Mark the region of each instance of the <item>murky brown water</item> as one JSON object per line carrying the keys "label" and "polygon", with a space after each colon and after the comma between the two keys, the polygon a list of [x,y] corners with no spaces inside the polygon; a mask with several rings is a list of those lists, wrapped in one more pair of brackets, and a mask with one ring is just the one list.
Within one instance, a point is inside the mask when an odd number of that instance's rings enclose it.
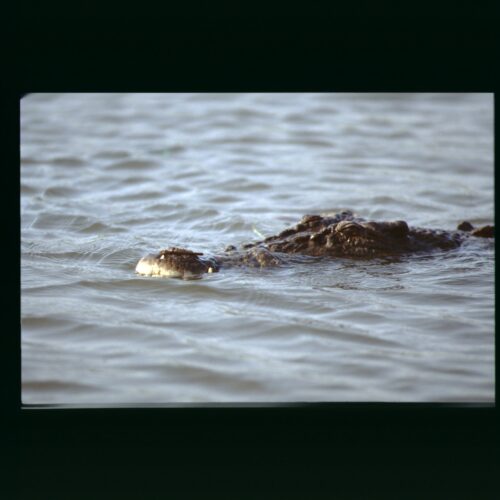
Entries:
{"label": "murky brown water", "polygon": [[282,230],[305,214],[349,208],[367,218],[407,220],[411,225],[452,229],[464,218],[477,225],[493,222],[493,96],[489,94],[215,94],[34,94],[21,100],[22,399],[24,403],[98,404],[117,403],[334,401],[494,401],[494,244],[481,239],[453,252],[406,258],[394,263],[339,261],[298,264],[284,269],[231,269],[194,281],[142,278],[133,273],[140,256],[173,244],[209,253]]}

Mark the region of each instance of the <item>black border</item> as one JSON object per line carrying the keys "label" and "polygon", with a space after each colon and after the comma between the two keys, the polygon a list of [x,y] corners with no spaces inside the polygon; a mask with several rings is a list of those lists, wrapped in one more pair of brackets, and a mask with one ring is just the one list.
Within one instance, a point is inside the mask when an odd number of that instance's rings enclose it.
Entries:
{"label": "black border", "polygon": [[[20,498],[166,498],[195,490],[204,497],[210,493],[231,498],[305,498],[321,496],[347,498],[385,498],[398,491],[398,498],[447,497],[461,493],[470,498],[492,491],[498,459],[498,409],[481,405],[423,404],[331,404],[169,408],[20,409],[19,297],[10,291],[20,288],[18,269],[7,269],[4,283],[7,311],[12,313],[5,380],[17,381],[5,391],[8,449],[15,469],[16,491]],[[19,205],[18,94],[33,91],[437,91],[495,91],[497,82],[494,67],[496,42],[493,12],[458,2],[451,11],[383,16],[373,8],[367,16],[344,9],[287,13],[259,10],[248,17],[237,12],[214,13],[197,2],[191,12],[166,11],[142,13],[112,11],[100,12],[99,4],[79,4],[75,12],[26,6],[6,32],[17,40],[17,72],[7,91],[5,135],[10,147],[6,212],[9,242],[19,242]],[[19,245],[7,245],[7,258],[19,263]]]}

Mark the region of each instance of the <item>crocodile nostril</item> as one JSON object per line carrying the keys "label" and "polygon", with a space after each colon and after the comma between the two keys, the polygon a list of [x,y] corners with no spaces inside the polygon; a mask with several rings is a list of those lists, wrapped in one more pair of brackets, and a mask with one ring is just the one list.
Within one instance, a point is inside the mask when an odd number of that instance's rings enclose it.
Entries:
{"label": "crocodile nostril", "polygon": [[310,241],[312,241],[314,245],[321,245],[326,241],[326,237],[324,233],[324,232],[320,233],[315,233],[310,236]]}

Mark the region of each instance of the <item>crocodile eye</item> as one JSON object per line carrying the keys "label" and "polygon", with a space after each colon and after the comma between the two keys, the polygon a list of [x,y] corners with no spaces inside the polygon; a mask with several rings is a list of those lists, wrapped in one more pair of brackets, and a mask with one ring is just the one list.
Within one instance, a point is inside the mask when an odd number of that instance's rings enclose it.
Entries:
{"label": "crocodile eye", "polygon": [[335,230],[336,232],[340,232],[344,234],[351,235],[360,235],[365,233],[365,228],[358,223],[351,221],[341,221],[336,225]]}
{"label": "crocodile eye", "polygon": [[304,224],[315,223],[321,222],[323,218],[319,215],[306,215],[301,219],[300,223]]}

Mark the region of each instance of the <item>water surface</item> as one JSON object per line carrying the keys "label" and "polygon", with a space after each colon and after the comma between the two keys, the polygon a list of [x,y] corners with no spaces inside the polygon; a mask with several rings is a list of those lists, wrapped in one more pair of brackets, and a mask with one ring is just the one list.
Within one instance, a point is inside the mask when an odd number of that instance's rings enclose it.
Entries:
{"label": "water surface", "polygon": [[298,221],[303,214],[326,213],[347,208],[368,219],[405,219],[411,225],[452,229],[464,218],[475,224],[493,223],[493,96],[489,94],[32,94],[21,101],[21,250],[22,402],[29,404],[112,404],[116,403],[345,401],[488,402],[494,401],[494,250],[492,241],[476,240],[455,251],[407,257],[395,262],[337,260],[298,264],[280,269],[229,269],[194,281],[139,277],[133,271],[141,255],[176,245],[211,254],[228,246],[269,236]]}

